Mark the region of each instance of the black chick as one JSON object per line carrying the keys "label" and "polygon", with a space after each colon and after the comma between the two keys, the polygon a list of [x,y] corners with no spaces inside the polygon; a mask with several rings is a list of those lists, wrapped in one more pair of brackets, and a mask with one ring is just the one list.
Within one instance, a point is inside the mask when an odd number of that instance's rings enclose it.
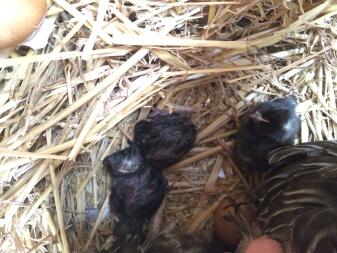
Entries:
{"label": "black chick", "polygon": [[137,123],[134,130],[134,142],[140,149],[145,159],[155,167],[164,169],[177,162],[191,149],[196,139],[197,132],[196,127],[187,116],[180,113],[175,113],[169,114],[164,112],[156,113],[147,120],[143,120]]}
{"label": "black chick", "polygon": [[280,98],[272,101],[260,103],[258,104],[246,115],[241,124],[236,139],[236,145],[234,157],[239,166],[249,169],[253,169],[261,171],[265,171],[269,168],[267,160],[267,156],[270,151],[281,146],[293,144],[299,127],[299,117],[295,114],[296,102],[291,96],[287,98]]}
{"label": "black chick", "polygon": [[164,199],[167,188],[167,181],[160,171],[151,166],[142,156],[137,147],[131,143],[129,147],[123,150],[118,151],[109,156],[104,159],[103,163],[108,169],[112,178],[111,187],[111,193],[109,202],[111,211],[116,215],[117,219],[114,229],[114,233],[117,239],[123,240],[128,237],[137,236],[141,242],[145,237],[148,222],[159,207]]}

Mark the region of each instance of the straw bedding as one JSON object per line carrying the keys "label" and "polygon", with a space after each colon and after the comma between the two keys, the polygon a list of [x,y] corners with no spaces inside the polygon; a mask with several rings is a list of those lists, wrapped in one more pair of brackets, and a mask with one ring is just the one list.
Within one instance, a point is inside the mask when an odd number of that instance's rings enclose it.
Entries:
{"label": "straw bedding", "polygon": [[[0,234],[0,252],[82,252],[91,247],[108,248],[113,244],[111,217],[105,215],[109,190],[109,179],[102,165],[102,159],[108,154],[127,145],[127,140],[132,138],[132,130],[138,120],[146,118],[152,106],[169,111],[187,110],[198,127],[198,140],[194,148],[183,161],[171,167],[166,174],[170,183],[170,192],[167,197],[163,223],[179,218],[179,226],[187,231],[210,230],[212,225],[210,219],[220,200],[235,190],[250,190],[256,178],[249,178],[232,164],[231,158],[221,155],[222,147],[216,139],[232,140],[236,132],[239,117],[255,102],[290,94],[298,98],[301,127],[298,142],[337,138],[336,86],[337,6],[336,1],[291,0],[174,1],[161,1],[55,0],[49,3],[47,17],[55,17],[55,28],[46,47],[38,51],[21,48],[13,51],[8,59],[0,59],[0,160],[0,187],[1,197]],[[101,212],[92,225],[85,223],[85,211],[94,207]]]}

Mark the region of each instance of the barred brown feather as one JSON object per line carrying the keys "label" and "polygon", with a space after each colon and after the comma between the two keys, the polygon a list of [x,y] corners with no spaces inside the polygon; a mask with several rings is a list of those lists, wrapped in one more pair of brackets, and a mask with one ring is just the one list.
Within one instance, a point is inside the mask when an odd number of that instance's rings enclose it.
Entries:
{"label": "barred brown feather", "polygon": [[270,153],[269,160],[272,170],[267,174],[263,186],[260,190],[261,201],[258,207],[259,213],[258,219],[264,234],[281,242],[284,248],[287,253],[318,253],[337,252],[337,142],[331,141],[320,141],[279,148]]}

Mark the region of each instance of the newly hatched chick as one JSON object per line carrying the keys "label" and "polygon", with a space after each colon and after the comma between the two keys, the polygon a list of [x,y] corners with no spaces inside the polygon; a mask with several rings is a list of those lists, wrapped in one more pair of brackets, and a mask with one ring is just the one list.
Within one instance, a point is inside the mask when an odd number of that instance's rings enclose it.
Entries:
{"label": "newly hatched chick", "polygon": [[109,202],[111,211],[116,215],[117,219],[114,230],[114,233],[117,239],[123,239],[129,236],[137,236],[141,240],[145,237],[147,224],[150,219],[159,207],[164,198],[167,188],[167,181],[160,171],[151,166],[142,156],[137,147],[131,143],[129,147],[123,150],[118,151],[105,158],[103,162],[108,169],[112,178],[110,200]]}
{"label": "newly hatched chick", "polygon": [[164,169],[177,162],[191,149],[195,141],[197,132],[196,127],[187,116],[182,113],[175,113],[169,114],[165,112],[156,112],[147,120],[143,120],[137,123],[134,130],[134,142],[140,149],[145,159],[155,167],[158,168]]}
{"label": "newly hatched chick", "polygon": [[272,101],[260,103],[255,106],[242,121],[236,139],[236,145],[234,157],[239,166],[249,169],[264,171],[268,170],[267,156],[269,152],[276,148],[286,145],[293,145],[299,126],[299,117],[295,114],[296,102],[291,96],[287,98],[280,98]]}

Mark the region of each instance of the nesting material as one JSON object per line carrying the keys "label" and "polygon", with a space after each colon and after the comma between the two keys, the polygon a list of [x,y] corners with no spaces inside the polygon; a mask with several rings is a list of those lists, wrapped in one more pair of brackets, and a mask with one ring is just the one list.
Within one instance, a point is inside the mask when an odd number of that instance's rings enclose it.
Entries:
{"label": "nesting material", "polygon": [[[180,1],[161,1],[55,0],[48,2],[47,17],[56,17],[55,28],[46,47],[38,52],[22,47],[12,51],[8,58],[0,59],[0,204],[0,252],[81,252],[92,247],[99,249],[108,248],[113,244],[111,216],[105,217],[106,200],[109,193],[109,178],[102,166],[102,159],[113,151],[126,147],[136,122],[147,117],[152,106],[168,111],[182,110],[187,111],[198,128],[198,135],[195,147],[182,161],[167,170],[170,192],[167,197],[163,223],[179,219],[178,225],[187,231],[204,231],[207,235],[212,229],[212,216],[222,199],[232,196],[233,191],[252,189],[260,177],[249,177],[234,166],[231,158],[224,155],[223,149],[217,140],[231,141],[235,135],[240,117],[254,103],[290,94],[296,97],[301,120],[298,142],[323,139],[337,139],[336,89],[337,3],[331,0],[284,0]],[[97,217],[92,221],[86,221],[87,209],[97,209]]]}

